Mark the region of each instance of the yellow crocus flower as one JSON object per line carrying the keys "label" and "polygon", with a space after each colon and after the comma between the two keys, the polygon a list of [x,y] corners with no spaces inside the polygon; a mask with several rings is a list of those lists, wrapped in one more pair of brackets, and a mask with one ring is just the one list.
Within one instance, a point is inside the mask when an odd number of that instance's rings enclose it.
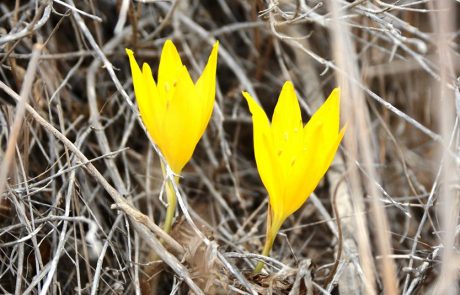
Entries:
{"label": "yellow crocus flower", "polygon": [[[183,168],[191,158],[195,148],[206,128],[212,114],[215,99],[216,85],[216,73],[218,49],[218,42],[215,43],[206,65],[199,79],[194,83],[187,69],[183,64],[176,48],[171,40],[167,40],[163,47],[160,59],[157,84],[154,80],[150,66],[145,62],[142,67],[142,72],[136,61],[132,50],[126,49],[131,68],[135,95],[141,116],[148,132],[160,150],[174,173],[179,176]],[[164,228],[169,233],[175,209],[176,197],[170,183],[167,183],[166,190],[168,197],[168,210]]]}
{"label": "yellow crocus flower", "polygon": [[[314,190],[329,167],[332,161],[346,129],[339,130],[340,118],[339,114],[340,102],[340,92],[338,88],[334,89],[327,100],[313,115],[307,124],[303,126],[300,107],[295,92],[293,84],[287,80],[282,89],[270,123],[264,111],[246,91],[242,93],[247,101],[253,120],[254,150],[257,167],[262,181],[268,192],[269,198],[269,211],[267,217],[267,235],[263,255],[268,256],[270,252],[277,233],[284,222],[288,217],[300,208]],[[259,263],[255,270],[257,274],[263,267],[263,263]]]}
{"label": "yellow crocus flower", "polygon": [[155,83],[149,64],[144,63],[141,71],[134,57],[132,50],[126,49],[130,62],[135,93],[142,119],[149,133],[161,151],[173,171],[179,175],[185,165],[191,158],[196,145],[203,134],[210,119],[215,101],[217,54],[218,50],[218,41],[214,46],[204,70],[201,76],[196,83],[193,82],[187,69],[182,63],[179,53],[171,40],[167,40],[163,47],[160,60],[157,83]]}

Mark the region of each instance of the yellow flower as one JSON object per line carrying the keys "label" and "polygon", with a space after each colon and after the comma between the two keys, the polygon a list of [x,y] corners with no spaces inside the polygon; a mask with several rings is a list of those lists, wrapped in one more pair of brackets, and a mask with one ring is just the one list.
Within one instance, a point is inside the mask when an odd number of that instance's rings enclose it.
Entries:
{"label": "yellow flower", "polygon": [[[339,123],[340,92],[338,88],[334,89],[326,101],[311,118],[307,124],[303,126],[300,107],[292,83],[288,81],[284,84],[281,92],[270,123],[264,111],[246,91],[242,94],[246,98],[253,120],[254,150],[257,167],[262,181],[268,192],[269,198],[269,208],[267,230],[267,240],[264,248],[263,255],[268,255],[270,251],[277,233],[286,218],[298,210],[314,190],[329,167],[332,161],[346,129],[339,130]],[[260,262],[255,271],[260,271],[263,266]]]}
{"label": "yellow flower", "polygon": [[[160,150],[176,176],[173,181],[177,183],[181,172],[183,168],[191,158],[195,148],[206,128],[212,114],[215,99],[216,83],[216,74],[218,47],[218,42],[215,43],[204,70],[197,82],[193,82],[187,69],[182,63],[179,53],[171,40],[167,40],[163,47],[160,59],[157,84],[155,83],[150,66],[144,63],[141,71],[134,57],[132,50],[126,49],[129,59],[133,80],[134,90],[142,119],[150,135]],[[167,232],[171,231],[176,205],[176,196],[171,181],[167,181],[165,189],[168,201],[168,206],[163,229]],[[163,173],[166,177],[166,171],[162,164]]]}
{"label": "yellow flower", "polygon": [[179,53],[171,40],[167,40],[163,47],[160,60],[157,83],[155,83],[150,66],[144,63],[141,71],[134,57],[132,50],[126,49],[130,62],[136,99],[138,103],[141,117],[149,133],[161,151],[174,173],[179,175],[186,164],[190,159],[199,140],[203,134],[210,119],[215,101],[216,73],[218,46],[218,42],[216,42],[209,57],[208,62],[201,76],[196,83],[193,82],[187,69],[182,63]]}

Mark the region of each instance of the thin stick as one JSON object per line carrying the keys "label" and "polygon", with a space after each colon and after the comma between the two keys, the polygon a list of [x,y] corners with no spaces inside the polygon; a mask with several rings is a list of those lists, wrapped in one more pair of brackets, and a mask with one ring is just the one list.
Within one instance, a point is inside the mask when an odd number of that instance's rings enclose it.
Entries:
{"label": "thin stick", "polygon": [[[442,254],[442,263],[440,269],[440,273],[434,290],[434,294],[458,294],[458,265],[456,245],[456,230],[458,218],[460,199],[460,195],[458,189],[454,188],[452,184],[458,181],[457,171],[459,166],[454,159],[448,159],[443,166],[440,187],[439,201],[437,205],[443,232],[441,236],[443,249]],[[455,31],[454,20],[456,20],[456,10],[451,0],[439,0],[432,3],[434,9],[433,20],[434,30],[438,47],[438,56],[437,60],[440,71],[440,83],[433,86],[438,89],[439,106],[437,116],[444,142],[448,142],[450,138],[458,136],[458,132],[454,125],[454,121],[459,120],[455,115],[455,95],[446,85],[452,83],[455,73],[453,68],[452,51],[449,47],[449,34]],[[449,154],[453,153],[456,154],[458,150],[458,138],[456,144],[451,147],[443,148],[439,151],[441,160],[445,157],[450,158]]]}
{"label": "thin stick", "polygon": [[13,161],[15,148],[24,117],[26,109],[28,98],[34,82],[39,58],[42,48],[41,44],[36,44],[33,48],[31,60],[30,60],[24,79],[24,83],[22,86],[20,96],[18,97],[14,121],[11,129],[7,147],[0,169],[0,194],[3,194],[10,167]]}
{"label": "thin stick", "polygon": [[3,37],[0,38],[0,46],[6,43],[17,40],[26,36],[32,32],[37,30],[44,26],[50,17],[52,9],[52,5],[53,1],[48,1],[44,9],[42,17],[35,23],[32,23],[20,31],[16,33],[12,34],[8,34]]}
{"label": "thin stick", "polygon": [[338,191],[342,182],[347,178],[345,172],[337,182],[332,195],[332,207],[335,217],[337,225],[338,242],[336,260],[328,276],[323,284],[323,288],[327,288],[328,285],[333,279],[337,270],[342,255],[343,243],[343,239],[341,222],[337,206],[337,199]]}

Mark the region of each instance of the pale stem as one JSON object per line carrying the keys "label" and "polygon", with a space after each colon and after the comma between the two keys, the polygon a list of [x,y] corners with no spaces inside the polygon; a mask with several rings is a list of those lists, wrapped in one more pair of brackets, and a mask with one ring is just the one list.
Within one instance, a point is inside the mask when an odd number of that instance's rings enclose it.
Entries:
{"label": "pale stem", "polygon": [[166,190],[168,205],[166,213],[165,222],[164,220],[163,230],[167,233],[169,233],[171,229],[175,213],[176,207],[176,194],[170,179],[169,179],[167,180],[166,181]]}
{"label": "pale stem", "polygon": [[[270,209],[269,207],[267,214],[267,227],[265,244],[263,250],[262,255],[267,257],[269,256],[278,232],[283,222],[278,220],[271,220],[271,214]],[[262,270],[264,266],[264,262],[263,261],[259,261],[256,266],[254,270],[254,274],[258,274]]]}
{"label": "pale stem", "polygon": [[[177,199],[173,184],[171,179],[167,178],[166,181],[165,185],[165,189],[167,198],[168,205],[164,222],[163,229],[168,234],[171,230],[175,213],[176,209]],[[163,175],[166,179],[167,176],[166,171],[163,164],[161,164]],[[178,184],[179,179],[176,175],[174,178],[175,183]]]}

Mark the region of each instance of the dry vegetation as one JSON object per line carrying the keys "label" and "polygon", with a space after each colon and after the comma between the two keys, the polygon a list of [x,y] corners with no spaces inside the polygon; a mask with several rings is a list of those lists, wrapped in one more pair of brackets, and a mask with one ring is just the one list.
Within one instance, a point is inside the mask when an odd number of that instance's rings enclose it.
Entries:
{"label": "dry vegetation", "polygon": [[[212,0],[134,1],[128,0],[8,0],[0,2],[0,159],[0,294],[381,294],[458,294],[458,275],[458,164],[460,94],[455,80],[459,70],[460,1],[450,0],[352,1]],[[343,121],[349,124],[345,140],[328,174],[304,206],[285,223],[275,243],[272,258],[261,257],[268,200],[254,164],[251,118],[240,91],[245,90],[258,97],[267,112],[271,113],[284,80],[293,80],[301,100],[305,121],[337,84],[342,88]],[[155,72],[163,42],[172,38],[195,79],[200,73],[215,40],[220,40],[217,95],[213,118],[181,180],[178,215],[170,237],[159,229],[165,213],[158,154],[144,132],[134,100],[126,47],[133,49],[139,61],[150,63]],[[261,258],[268,264],[267,272],[253,276],[252,269]]]}

